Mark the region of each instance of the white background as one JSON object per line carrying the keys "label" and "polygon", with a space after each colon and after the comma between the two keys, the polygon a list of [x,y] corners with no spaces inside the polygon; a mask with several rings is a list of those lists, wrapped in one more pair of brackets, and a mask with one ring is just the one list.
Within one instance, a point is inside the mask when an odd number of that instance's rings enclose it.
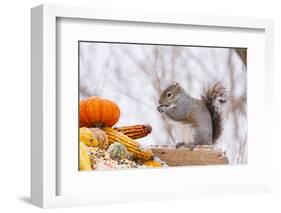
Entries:
{"label": "white background", "polygon": [[[121,23],[109,24],[100,24],[94,21],[69,21],[69,19],[61,19],[57,22],[58,38],[57,46],[59,54],[57,55],[59,63],[58,69],[60,82],[59,91],[58,117],[60,121],[58,126],[60,134],[59,142],[60,146],[59,157],[59,182],[58,189],[59,195],[88,195],[95,200],[118,200],[120,193],[124,194],[124,200],[133,199],[133,193],[138,195],[136,199],[140,199],[144,195],[143,199],[167,199],[168,194],[179,194],[186,191],[190,193],[194,187],[207,188],[209,193],[212,187],[237,186],[236,191],[242,184],[263,184],[265,172],[264,168],[265,162],[261,157],[265,152],[266,142],[262,123],[254,121],[258,116],[262,121],[265,99],[264,94],[264,32],[260,31],[237,30],[234,35],[229,30],[191,27],[178,28],[160,27],[154,28],[149,25],[126,25]],[[77,43],[78,39],[86,41],[93,40],[120,41],[153,43],[157,42],[170,44],[175,43],[194,45],[247,47],[249,57],[247,62],[248,70],[248,113],[249,122],[248,129],[248,139],[249,147],[256,147],[249,149],[248,163],[244,166],[208,167],[178,168],[149,171],[148,170],[113,172],[97,172],[93,173],[87,172],[78,172],[76,167],[78,156],[73,153],[78,153],[77,140],[77,123],[76,119],[78,115],[73,112],[78,112],[77,105],[78,100],[77,87],[78,81],[77,68],[78,64],[77,55]],[[114,181],[107,181],[106,185],[100,184],[90,184],[94,179],[97,183],[101,183],[106,179],[110,180],[114,175]],[[162,192],[169,187],[170,193]],[[109,195],[105,187],[112,190]],[[125,108],[116,100],[121,109]],[[124,185],[136,185],[132,187],[124,187]],[[237,139],[231,142],[238,143]],[[127,117],[134,119],[133,115]],[[142,81],[140,76],[137,81]],[[157,130],[161,132],[166,130]],[[227,72],[225,67],[224,72]]]}
{"label": "white background", "polygon": [[[28,204],[29,200],[30,156],[29,158],[30,140],[30,111],[29,113],[30,91],[30,13],[29,8],[42,3],[76,4],[75,1],[69,0],[44,1],[44,2],[33,0],[22,1],[18,0],[10,0],[1,4],[1,25],[2,29],[0,34],[1,38],[1,76],[0,80],[1,94],[0,116],[1,120],[1,145],[0,208],[2,212],[10,212],[14,211],[29,212],[36,212],[41,210]],[[250,196],[218,198],[205,198],[180,201],[114,205],[66,209],[46,210],[54,212],[66,211],[73,212],[82,211],[105,212],[111,212],[115,211],[130,212],[158,211],[167,212],[175,211],[206,212],[238,212],[242,211],[269,212],[281,212],[281,207],[280,203],[281,197],[281,177],[280,160],[281,141],[279,136],[280,130],[279,124],[280,114],[276,109],[281,109],[280,95],[281,63],[279,59],[281,54],[281,20],[280,7],[278,4],[278,0],[274,1],[269,0],[257,1],[244,0],[228,1],[221,0],[205,1],[199,0],[185,1],[155,1],[148,0],[136,1],[108,1],[104,0],[99,2],[93,0],[85,1],[81,0],[78,4],[84,6],[88,5],[95,6],[128,9],[150,10],[166,12],[182,12],[194,14],[208,14],[242,16],[269,17],[275,18],[275,101],[275,120],[276,132],[275,141],[280,148],[274,150],[275,186],[273,195]]]}

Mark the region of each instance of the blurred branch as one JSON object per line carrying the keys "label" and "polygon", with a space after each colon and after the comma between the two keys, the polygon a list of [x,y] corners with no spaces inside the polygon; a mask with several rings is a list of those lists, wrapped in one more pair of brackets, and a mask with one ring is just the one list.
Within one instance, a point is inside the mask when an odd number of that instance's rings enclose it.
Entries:
{"label": "blurred branch", "polygon": [[236,48],[235,50],[237,54],[238,54],[240,58],[243,62],[244,65],[247,66],[247,49],[243,48]]}
{"label": "blurred branch", "polygon": [[82,96],[87,97],[89,97],[93,95],[88,89],[87,86],[82,85],[80,84],[79,90]]}
{"label": "blurred branch", "polygon": [[137,94],[136,96],[133,95],[129,92],[127,92],[131,90],[127,90],[125,91],[120,88],[122,87],[118,87],[112,84],[109,86],[113,87],[113,90],[117,90],[120,94],[121,93],[130,98],[141,105],[146,107],[147,108],[151,110],[154,109],[154,106],[150,105],[146,103],[141,99],[140,98]]}
{"label": "blurred branch", "polygon": [[[231,97],[234,97],[235,83],[234,74],[234,70],[232,60],[233,49],[229,49],[228,62],[229,69],[230,85],[230,93]],[[236,138],[238,139],[239,134],[238,131],[239,123],[238,125],[238,120],[236,112],[236,110],[232,104],[231,105],[231,111],[232,115],[234,118],[234,129]]]}
{"label": "blurred branch", "polygon": [[[246,145],[247,141],[245,137],[241,133],[241,125],[243,126],[241,122],[240,116],[247,117],[246,107],[247,97],[246,90],[244,90],[244,94],[243,94],[239,97],[235,97],[235,91],[237,84],[238,84],[242,83],[234,77],[235,75],[234,71],[233,56],[234,52],[238,53],[237,52],[237,50],[230,49],[229,51],[228,60],[230,87],[230,110],[229,112],[233,119],[233,123],[234,127],[233,127],[232,131],[234,131],[234,137],[236,138],[237,142],[235,146],[237,151],[237,153],[232,157],[234,157],[233,161],[238,162],[245,162],[247,154],[246,151]],[[232,149],[234,149],[233,147],[232,145]]]}

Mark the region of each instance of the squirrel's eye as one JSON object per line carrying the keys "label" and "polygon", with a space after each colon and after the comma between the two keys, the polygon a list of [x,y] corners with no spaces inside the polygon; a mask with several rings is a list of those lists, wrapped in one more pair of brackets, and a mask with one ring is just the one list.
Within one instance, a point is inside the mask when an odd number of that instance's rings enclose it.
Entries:
{"label": "squirrel's eye", "polygon": [[165,95],[169,98],[172,97],[172,93],[170,92],[169,92]]}

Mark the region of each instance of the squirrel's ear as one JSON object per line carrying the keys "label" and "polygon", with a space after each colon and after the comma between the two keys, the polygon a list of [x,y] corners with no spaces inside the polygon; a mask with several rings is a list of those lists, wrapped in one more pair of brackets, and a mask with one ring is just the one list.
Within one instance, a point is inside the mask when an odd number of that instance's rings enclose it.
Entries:
{"label": "squirrel's ear", "polygon": [[171,86],[175,86],[177,88],[181,87],[179,86],[181,85],[177,82],[173,82],[171,85]]}

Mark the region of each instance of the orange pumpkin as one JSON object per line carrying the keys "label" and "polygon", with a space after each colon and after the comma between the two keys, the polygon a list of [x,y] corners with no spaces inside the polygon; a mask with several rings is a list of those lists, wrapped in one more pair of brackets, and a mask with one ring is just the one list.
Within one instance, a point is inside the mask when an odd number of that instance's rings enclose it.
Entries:
{"label": "orange pumpkin", "polygon": [[120,110],[118,106],[118,105],[111,101],[100,97],[94,96],[87,98],[80,101],[80,120],[79,118],[80,127],[98,127],[107,126],[111,127],[118,122],[120,115]]}

